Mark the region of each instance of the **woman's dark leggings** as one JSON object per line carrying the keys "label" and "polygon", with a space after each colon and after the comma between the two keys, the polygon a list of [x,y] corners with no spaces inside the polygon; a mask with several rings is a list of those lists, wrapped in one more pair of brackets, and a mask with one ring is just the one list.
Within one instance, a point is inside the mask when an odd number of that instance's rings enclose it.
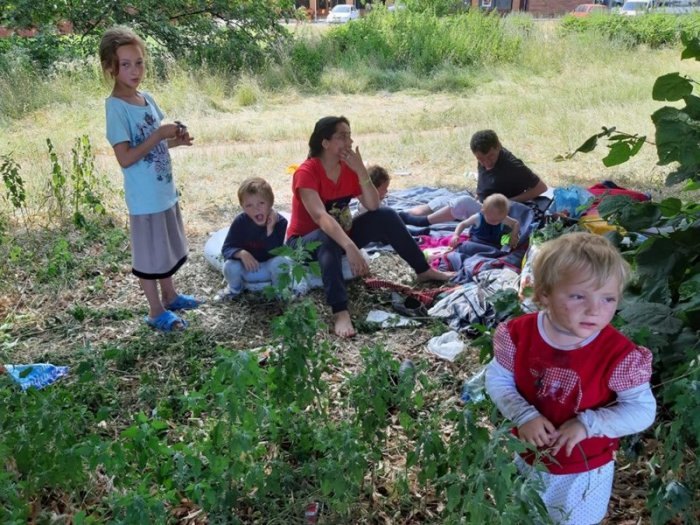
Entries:
{"label": "woman's dark leggings", "polygon": [[[349,237],[359,249],[372,242],[381,242],[390,244],[394,249],[413,269],[418,274],[427,271],[430,267],[418,245],[406,228],[404,223],[397,213],[392,208],[380,208],[375,211],[368,211],[355,217]],[[295,248],[300,239],[305,244],[312,242],[320,242],[321,244],[312,255],[319,263],[321,270],[322,280],[326,294],[327,301],[334,314],[348,309],[348,299],[342,272],[342,257],[344,253],[338,244],[319,228],[302,237],[291,237],[286,243]]]}

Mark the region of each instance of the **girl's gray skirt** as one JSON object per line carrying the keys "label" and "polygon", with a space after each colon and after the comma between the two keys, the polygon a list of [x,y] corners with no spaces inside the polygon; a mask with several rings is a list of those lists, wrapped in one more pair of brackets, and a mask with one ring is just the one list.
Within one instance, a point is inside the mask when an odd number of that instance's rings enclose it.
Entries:
{"label": "girl's gray skirt", "polygon": [[172,207],[165,211],[151,214],[129,215],[130,221],[132,256],[132,273],[140,278],[149,280],[164,279],[173,276],[187,259],[187,254],[189,250],[182,219],[179,204],[175,203]]}

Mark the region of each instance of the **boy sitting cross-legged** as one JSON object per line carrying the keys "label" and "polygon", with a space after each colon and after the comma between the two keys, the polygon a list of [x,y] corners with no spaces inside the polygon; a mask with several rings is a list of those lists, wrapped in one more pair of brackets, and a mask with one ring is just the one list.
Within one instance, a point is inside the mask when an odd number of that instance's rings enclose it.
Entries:
{"label": "boy sitting cross-legged", "polygon": [[290,260],[284,257],[274,256],[270,251],[283,245],[288,221],[273,209],[274,197],[271,187],[264,179],[256,177],[243,181],[238,190],[238,196],[243,212],[236,216],[231,225],[222,248],[222,254],[225,259],[223,270],[228,286],[217,293],[215,299],[221,301],[233,299],[243,291],[244,282],[262,282],[271,281],[273,287],[277,285],[279,275],[288,271],[290,267]]}

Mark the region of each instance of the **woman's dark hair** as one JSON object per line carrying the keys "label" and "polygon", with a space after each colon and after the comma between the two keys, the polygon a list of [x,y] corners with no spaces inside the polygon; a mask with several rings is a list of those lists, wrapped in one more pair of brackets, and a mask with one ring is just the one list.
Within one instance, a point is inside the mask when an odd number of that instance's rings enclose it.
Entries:
{"label": "woman's dark hair", "polygon": [[309,151],[308,158],[319,157],[323,151],[323,147],[322,144],[323,140],[330,140],[335,131],[338,124],[343,123],[350,125],[349,120],[343,116],[337,117],[329,116],[318,120],[314,128],[314,130],[309,140]]}
{"label": "woman's dark hair", "polygon": [[491,130],[482,130],[475,133],[471,138],[470,145],[472,152],[479,152],[483,154],[488,153],[491,149],[499,146],[500,142],[496,133]]}

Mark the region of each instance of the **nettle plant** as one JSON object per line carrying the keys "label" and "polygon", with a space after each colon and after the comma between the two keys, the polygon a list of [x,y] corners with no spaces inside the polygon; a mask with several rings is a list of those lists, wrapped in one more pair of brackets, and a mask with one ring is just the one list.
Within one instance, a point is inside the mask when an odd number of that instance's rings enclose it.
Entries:
{"label": "nettle plant", "polygon": [[[627,292],[616,322],[618,327],[635,341],[651,349],[654,354],[654,376],[652,380],[660,407],[648,462],[651,473],[648,505],[655,523],[663,523],[677,515],[694,522],[700,511],[700,504],[696,496],[700,491],[700,462],[696,452],[700,444],[700,369],[698,356],[700,349],[700,204],[673,197],[657,202],[636,202],[626,196],[607,196],[598,207],[600,215],[626,232],[624,238],[619,230],[607,234],[633,265],[635,278]],[[652,95],[655,100],[685,103],[682,107],[665,105],[651,115],[656,128],[655,143],[660,165],[677,164],[666,180],[667,186],[685,182],[684,190],[700,190],[700,97],[693,94],[696,81],[677,72],[659,76],[654,85]],[[625,162],[643,147],[647,137],[618,132],[613,128],[603,128],[603,132],[590,137],[575,151],[565,156],[570,159],[576,152],[589,152],[596,148],[600,139],[607,139],[609,153],[603,161],[607,167]],[[700,59],[700,41],[684,39],[683,59]]]}

